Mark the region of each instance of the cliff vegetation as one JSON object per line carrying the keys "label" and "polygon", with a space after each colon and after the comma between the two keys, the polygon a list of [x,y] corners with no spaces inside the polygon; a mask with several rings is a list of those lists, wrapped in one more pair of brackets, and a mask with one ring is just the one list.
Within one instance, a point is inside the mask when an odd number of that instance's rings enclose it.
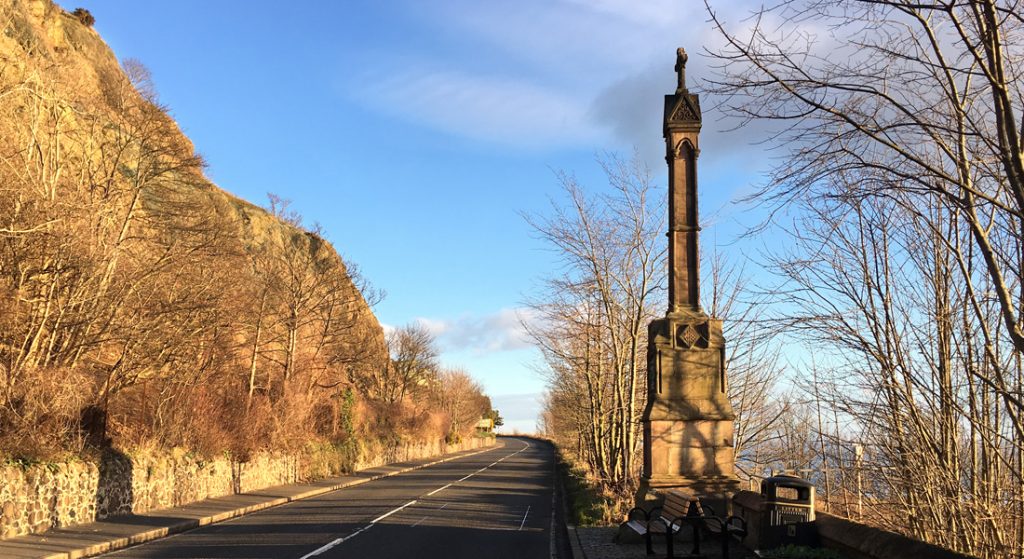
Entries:
{"label": "cliff vegetation", "polygon": [[477,385],[463,373],[440,373],[428,335],[417,348],[409,345],[414,328],[392,337],[391,348],[414,347],[408,355],[393,361],[382,328],[369,308],[377,294],[316,230],[308,230],[277,196],[264,209],[226,193],[203,177],[203,160],[160,104],[143,65],[129,60],[121,64],[92,28],[93,18],[85,9],[68,14],[49,0],[4,0],[0,5],[0,263],[0,456],[31,460],[78,456],[106,448],[185,448],[204,456],[228,452],[240,458],[262,450],[289,451],[312,444],[357,446],[367,441],[462,437],[491,405]]}

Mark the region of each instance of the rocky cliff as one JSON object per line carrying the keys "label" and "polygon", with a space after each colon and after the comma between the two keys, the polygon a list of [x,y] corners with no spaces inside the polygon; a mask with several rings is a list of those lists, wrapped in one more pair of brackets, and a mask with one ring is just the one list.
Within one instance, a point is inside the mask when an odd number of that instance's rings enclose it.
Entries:
{"label": "rocky cliff", "polygon": [[344,392],[387,358],[382,329],[368,306],[361,282],[326,241],[282,212],[273,213],[229,194],[206,179],[193,146],[159,104],[142,66],[120,62],[94,30],[88,12],[68,13],[49,0],[0,0],[0,255],[0,409],[0,454],[29,455],[44,447],[57,451],[152,440],[214,452],[244,449],[315,437],[344,440],[352,405]]}

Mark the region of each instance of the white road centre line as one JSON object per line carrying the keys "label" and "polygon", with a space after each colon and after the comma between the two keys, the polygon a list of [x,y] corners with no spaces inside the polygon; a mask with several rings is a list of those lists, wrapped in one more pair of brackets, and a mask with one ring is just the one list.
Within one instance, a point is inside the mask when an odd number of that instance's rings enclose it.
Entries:
{"label": "white road centre line", "polygon": [[431,496],[445,489],[449,488],[452,484],[450,483],[442,487],[436,489],[426,494],[426,496]]}
{"label": "white road centre line", "polygon": [[372,528],[372,524],[363,527],[349,535],[345,537],[336,539],[329,543],[301,557],[300,559],[307,559],[321,554],[360,534]]}
{"label": "white road centre line", "polygon": [[[416,503],[418,500],[413,500],[376,518],[368,525],[343,538],[337,539],[301,557],[300,559],[308,559],[321,554],[373,527],[376,523],[401,510]],[[455,484],[465,480],[487,469],[508,458],[516,455],[530,447],[530,444],[524,442],[526,446],[519,450],[500,459],[488,466],[466,476],[457,481],[437,489],[427,494],[429,496],[441,491]],[[445,508],[448,503],[445,503],[439,510]],[[417,524],[426,518],[424,516]],[[524,514],[523,525],[526,518]],[[529,505],[526,513],[529,513]],[[523,527],[522,523],[519,529]]]}
{"label": "white road centre line", "polygon": [[528,506],[525,513],[519,528],[518,531],[522,530],[525,523],[531,507],[529,504]]}
{"label": "white road centre line", "polygon": [[[417,526],[429,517],[430,516],[424,516],[418,521],[412,525],[411,526],[411,527],[415,527]],[[442,510],[450,503],[444,503],[436,510]]]}
{"label": "white road centre line", "polygon": [[523,441],[526,446],[515,452],[505,456],[487,466],[480,469],[444,486],[427,493],[425,496],[431,496],[439,492],[463,481],[494,466],[508,458],[512,457],[529,448],[531,445]]}
{"label": "white road centre line", "polygon": [[371,525],[375,524],[393,514],[400,511],[409,506],[415,504],[418,500],[413,500],[382,515],[371,521]]}

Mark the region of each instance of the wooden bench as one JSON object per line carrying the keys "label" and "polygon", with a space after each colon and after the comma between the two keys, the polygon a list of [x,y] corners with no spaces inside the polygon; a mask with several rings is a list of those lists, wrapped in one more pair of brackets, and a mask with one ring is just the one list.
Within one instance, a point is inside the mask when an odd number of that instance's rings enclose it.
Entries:
{"label": "wooden bench", "polygon": [[[745,520],[737,516],[721,517],[716,516],[711,508],[702,504],[696,496],[679,490],[667,490],[663,506],[647,510],[638,507],[631,510],[627,516],[627,525],[636,533],[644,536],[648,555],[653,555],[652,533],[664,533],[666,537],[666,558],[674,559],[674,536],[681,531],[684,525],[689,524],[693,529],[693,539],[694,545],[691,555],[699,555],[702,531],[706,530],[711,537],[716,537],[722,540],[722,559],[728,559],[731,540],[741,541],[748,533]],[[639,512],[642,520],[635,518]]]}
{"label": "wooden bench", "polygon": [[[696,496],[679,490],[667,490],[665,494],[665,499],[663,505],[647,510],[637,507],[629,511],[627,518],[627,525],[638,534],[643,535],[645,539],[647,555],[653,554],[652,533],[664,533],[666,537],[667,555],[668,559],[674,559],[673,539],[686,523],[693,527],[694,545],[693,554],[700,554],[700,532],[706,518],[702,505]],[[635,519],[636,513],[641,513],[643,520]]]}

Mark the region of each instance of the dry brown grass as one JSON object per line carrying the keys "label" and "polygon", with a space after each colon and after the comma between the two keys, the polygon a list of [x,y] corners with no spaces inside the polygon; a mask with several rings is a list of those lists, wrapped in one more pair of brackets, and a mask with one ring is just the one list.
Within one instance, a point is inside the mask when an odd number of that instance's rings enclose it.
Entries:
{"label": "dry brown grass", "polygon": [[91,391],[91,383],[87,376],[73,370],[63,369],[35,369],[24,371],[18,382],[10,386],[6,405],[0,408],[0,453],[28,459],[48,459],[82,451],[86,444],[86,434],[82,424],[84,411],[87,407],[87,396]]}

